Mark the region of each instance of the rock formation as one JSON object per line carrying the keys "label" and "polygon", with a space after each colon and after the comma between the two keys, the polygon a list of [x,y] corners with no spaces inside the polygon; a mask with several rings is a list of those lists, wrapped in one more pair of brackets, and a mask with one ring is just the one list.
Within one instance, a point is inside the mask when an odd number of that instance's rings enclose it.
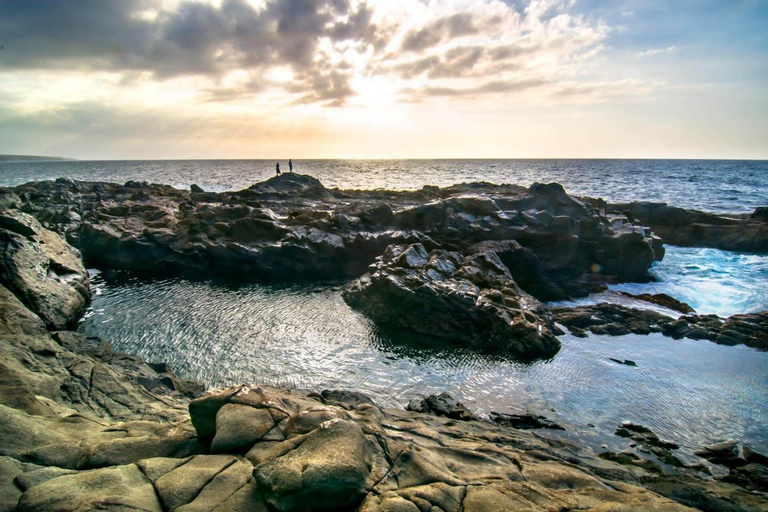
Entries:
{"label": "rock formation", "polygon": [[[77,253],[56,235],[19,212],[5,212],[1,230],[5,248],[0,303],[0,511],[144,510],[149,511],[268,511],[357,510],[363,512],[395,511],[588,510],[690,510],[687,505],[706,504],[709,510],[766,510],[768,503],[759,489],[767,458],[744,447],[732,457],[721,457],[722,450],[710,447],[706,455],[734,471],[716,481],[706,481],[682,466],[672,478],[627,456],[614,463],[562,441],[552,441],[512,427],[512,416],[498,415],[497,425],[468,414],[450,417],[378,407],[368,397],[342,390],[309,395],[257,385],[241,385],[200,396],[201,385],[177,378],[164,364],[149,364],[136,357],[115,352],[107,342],[68,330],[89,290],[83,267],[72,262]],[[485,277],[510,279],[493,255],[483,254],[463,258],[448,256],[467,281],[484,276],[477,262],[499,268]],[[457,410],[460,404],[445,401],[447,408]],[[427,249],[415,248],[420,257]]]}
{"label": "rock formation", "polygon": [[593,206],[567,195],[560,184],[536,184],[529,188],[481,183],[443,188],[429,187],[413,192],[327,190],[313,177],[287,173],[238,192],[216,193],[178,190],[168,186],[134,182],[123,185],[67,180],[31,183],[6,191],[7,203],[16,204],[80,248],[87,263],[104,268],[134,269],[170,274],[236,275],[242,279],[266,280],[358,278],[388,245],[421,243],[429,250],[440,247],[467,255],[471,252],[496,252],[525,290],[542,300],[559,299],[593,292],[608,282],[648,279],[647,271],[653,261],[664,257],[661,240],[621,216],[602,217]]}
{"label": "rock formation", "polygon": [[485,351],[512,355],[522,358],[552,357],[559,349],[560,343],[550,330],[555,327],[528,310],[538,306],[538,302],[520,289],[495,253],[481,253],[462,258],[459,253],[435,249],[429,254],[421,243],[406,246],[390,246],[369,272],[345,287],[343,297],[352,306],[360,309],[380,325],[408,330],[414,333],[446,340]]}
{"label": "rock formation", "polygon": [[711,341],[724,345],[735,345],[742,344],[762,350],[768,350],[768,312],[733,315],[725,319],[712,315],[689,315],[673,318],[654,311],[634,309],[615,304],[601,303],[595,305],[575,307],[557,307],[552,309],[552,317],[556,322],[565,326],[576,336],[586,336],[585,331],[589,331],[595,334],[612,335],[661,333],[674,339],[686,338]]}
{"label": "rock formation", "polygon": [[665,203],[632,202],[612,204],[608,205],[608,211],[623,215],[650,228],[668,244],[683,246],[711,247],[727,250],[753,252],[764,254],[768,253],[768,223],[765,219],[764,208],[758,208],[753,215],[719,215],[669,206]]}

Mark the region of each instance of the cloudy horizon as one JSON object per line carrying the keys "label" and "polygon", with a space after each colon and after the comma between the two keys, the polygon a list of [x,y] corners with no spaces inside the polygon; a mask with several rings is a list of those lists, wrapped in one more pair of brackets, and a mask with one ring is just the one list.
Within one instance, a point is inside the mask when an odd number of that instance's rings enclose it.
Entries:
{"label": "cloudy horizon", "polygon": [[84,159],[274,158],[282,155],[303,158],[768,158],[768,0],[670,2],[629,0],[472,0],[265,0],[128,0],[117,2],[91,0],[0,1],[0,154],[38,154]]}

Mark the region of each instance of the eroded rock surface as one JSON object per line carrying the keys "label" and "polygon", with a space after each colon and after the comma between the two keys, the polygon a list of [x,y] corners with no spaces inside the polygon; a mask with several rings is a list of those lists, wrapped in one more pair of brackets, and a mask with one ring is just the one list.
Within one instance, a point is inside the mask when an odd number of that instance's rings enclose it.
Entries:
{"label": "eroded rock surface", "polygon": [[[729,468],[730,474],[713,481],[703,480],[682,466],[672,478],[630,457],[597,457],[590,451],[501,424],[480,420],[468,411],[460,419],[380,407],[360,393],[327,390],[310,396],[264,386],[238,386],[202,395],[201,385],[176,377],[168,367],[116,352],[104,341],[61,328],[78,315],[70,305],[71,290],[43,297],[38,286],[67,284],[76,294],[87,298],[87,281],[33,273],[22,262],[52,262],[56,256],[77,254],[64,242],[14,211],[1,227],[12,262],[3,261],[5,276],[0,291],[0,511],[146,510],[245,512],[336,510],[383,511],[602,510],[689,510],[688,505],[707,510],[768,510],[764,489],[766,457],[744,447],[709,447],[704,456]],[[182,210],[198,211],[194,204],[181,207],[188,200],[225,209],[242,207],[220,203],[222,196],[197,190],[193,194],[136,182],[120,186],[125,201],[117,201],[110,186],[61,180],[20,190],[7,204],[32,206],[37,201],[66,206],[62,211],[45,207],[35,212],[77,241],[91,229],[107,231],[101,249],[115,245],[114,261],[147,256],[152,261],[189,263],[212,249],[203,242],[198,253],[184,249],[169,257],[168,246],[150,241],[177,218],[160,206],[177,200]],[[479,294],[497,306],[514,282],[497,256],[501,251],[480,250],[469,255],[445,256],[437,267],[443,275],[492,291]],[[294,205],[307,201],[345,201],[345,194],[322,189],[312,180],[297,179],[253,188],[242,195],[255,202],[298,197]],[[366,234],[365,250],[378,254],[400,236],[424,247],[398,256],[409,270],[419,271],[432,236],[402,232],[398,235]],[[370,205],[363,215],[314,215],[314,219],[369,226],[395,222],[398,212]],[[551,188],[529,191],[505,188],[535,205],[556,202],[559,209],[577,214],[583,207]],[[453,203],[476,213],[473,222],[485,223],[500,202],[462,199]],[[412,197],[449,202],[456,190],[424,189]],[[339,247],[337,239],[325,232],[306,232],[320,246]],[[94,195],[103,203],[75,209],[72,205]],[[394,204],[399,196],[380,191],[370,195]],[[47,256],[35,243],[63,249]],[[532,216],[542,223],[556,220],[542,211]],[[86,227],[83,217],[111,216]],[[27,288],[39,294],[37,303],[25,295]],[[165,242],[180,243],[173,230]],[[143,212],[139,222],[125,212]],[[247,209],[230,212],[237,219]],[[430,220],[429,208],[418,213]],[[461,215],[450,222],[470,221]],[[515,301],[526,297],[515,290]],[[297,210],[295,217],[311,214]]]}
{"label": "eroded rock surface", "polygon": [[412,192],[328,190],[314,178],[289,172],[238,192],[217,193],[176,190],[169,186],[132,182],[123,185],[62,180],[26,184],[12,189],[22,208],[80,248],[89,264],[107,268],[147,270],[160,274],[229,275],[259,280],[358,278],[388,245],[421,243],[429,250],[439,247],[468,254],[470,246],[494,241],[480,252],[497,252],[526,290],[544,300],[585,294],[600,288],[604,282],[648,279],[647,271],[652,262],[663,257],[661,240],[621,216],[603,217],[594,207],[568,195],[559,184],[535,184],[529,188],[479,183],[444,188],[428,187]]}
{"label": "eroded rock surface", "polygon": [[674,339],[686,338],[712,341],[719,344],[728,345],[744,344],[757,349],[768,350],[768,312],[733,315],[725,319],[714,315],[690,315],[673,318],[654,311],[629,308],[617,304],[601,303],[596,305],[573,307],[557,307],[552,309],[552,316],[555,321],[565,326],[576,336],[586,336],[585,331],[589,331],[595,334],[612,335],[661,333]]}
{"label": "eroded rock surface", "polygon": [[379,324],[453,342],[485,351],[508,354],[524,358],[551,357],[559,350],[560,343],[551,331],[552,326],[530,311],[538,302],[518,287],[495,253],[484,253],[463,257],[457,252],[434,250],[429,254],[421,243],[407,246],[390,246],[369,273],[347,285],[342,295],[348,304],[363,311]]}
{"label": "eroded rock surface", "polygon": [[758,208],[753,215],[719,215],[669,206],[665,203],[633,202],[621,204],[612,204],[607,207],[609,211],[624,215],[649,227],[668,244],[681,246],[712,247],[727,250],[768,253],[768,224],[765,220],[764,208]]}
{"label": "eroded rock surface", "polygon": [[13,292],[18,299],[43,320],[49,329],[64,329],[74,324],[90,297],[88,274],[82,263],[79,252],[61,239],[58,235],[42,227],[38,221],[31,216],[15,210],[2,210],[0,216],[0,283]]}

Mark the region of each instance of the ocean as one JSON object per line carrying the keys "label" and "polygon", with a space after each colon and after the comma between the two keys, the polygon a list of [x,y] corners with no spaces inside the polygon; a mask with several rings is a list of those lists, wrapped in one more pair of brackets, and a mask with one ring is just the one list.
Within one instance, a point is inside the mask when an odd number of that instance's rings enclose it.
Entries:
{"label": "ocean", "polygon": [[[527,186],[537,182],[559,182],[569,194],[601,197],[610,202],[644,201],[665,202],[671,205],[714,212],[752,212],[757,206],[768,206],[768,161],[678,160],[609,160],[557,159],[546,160],[294,160],[294,172],[316,176],[328,188],[411,190],[428,185],[444,186],[465,182],[484,181],[492,183],[511,183]],[[123,182],[133,180],[167,184],[186,189],[194,183],[209,191],[240,190],[274,175],[275,160],[174,160],[169,161],[70,161],[0,162],[0,186],[12,186],[32,181],[65,177],[89,181]],[[287,158],[281,161],[283,171],[288,169]]]}
{"label": "ocean", "polygon": [[[610,337],[593,335],[583,339],[562,335],[562,349],[553,359],[526,364],[458,349],[431,346],[416,339],[392,339],[341,300],[341,282],[311,286],[240,284],[207,280],[163,279],[148,280],[128,273],[92,270],[94,298],[79,328],[84,332],[106,338],[119,350],[170,363],[179,375],[217,386],[251,382],[308,390],[339,388],[366,392],[383,405],[401,407],[414,397],[446,391],[480,413],[536,411],[566,426],[567,433],[548,434],[581,441],[595,448],[625,449],[628,441],[612,434],[619,422],[630,420],[649,426],[661,436],[679,443],[684,457],[704,445],[728,439],[737,439],[764,452],[768,450],[768,353],[741,346],[723,347],[706,341],[674,340],[659,335]],[[610,202],[655,201],[712,212],[747,213],[768,204],[768,161],[605,160],[421,160],[370,161],[294,160],[294,171],[318,177],[327,187],[407,189],[476,181],[529,185],[535,182],[561,182],[570,194],[602,197]],[[617,291],[668,293],[691,304],[699,313],[731,314],[768,310],[768,256],[697,248],[668,247],[666,258],[651,269],[657,281],[643,284],[626,283],[576,303],[606,300],[638,306]],[[213,191],[241,189],[274,175],[274,161],[222,161],[66,162],[0,163],[0,186],[65,176],[83,180],[124,182],[130,180],[157,182],[185,188],[193,183]],[[617,365],[608,358],[632,359],[638,367]]]}

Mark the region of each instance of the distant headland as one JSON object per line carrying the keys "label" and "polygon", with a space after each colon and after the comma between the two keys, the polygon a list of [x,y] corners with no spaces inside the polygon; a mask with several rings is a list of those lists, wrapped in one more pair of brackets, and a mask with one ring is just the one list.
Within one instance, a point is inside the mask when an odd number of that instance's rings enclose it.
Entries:
{"label": "distant headland", "polygon": [[75,159],[70,158],[56,157],[44,156],[22,155],[6,155],[0,154],[0,162],[12,162],[35,161],[71,161]]}

